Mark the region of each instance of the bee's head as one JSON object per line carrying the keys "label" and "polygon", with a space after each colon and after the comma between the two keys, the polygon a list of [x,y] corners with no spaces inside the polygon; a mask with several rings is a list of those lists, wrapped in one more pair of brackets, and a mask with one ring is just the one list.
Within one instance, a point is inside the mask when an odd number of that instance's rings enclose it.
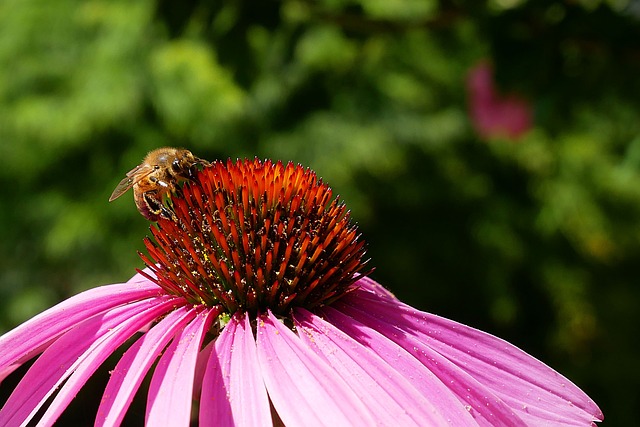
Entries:
{"label": "bee's head", "polygon": [[189,150],[183,149],[177,152],[174,160],[171,165],[171,168],[174,173],[179,176],[189,180],[193,180],[198,172],[198,165],[208,166],[210,163],[193,155]]}

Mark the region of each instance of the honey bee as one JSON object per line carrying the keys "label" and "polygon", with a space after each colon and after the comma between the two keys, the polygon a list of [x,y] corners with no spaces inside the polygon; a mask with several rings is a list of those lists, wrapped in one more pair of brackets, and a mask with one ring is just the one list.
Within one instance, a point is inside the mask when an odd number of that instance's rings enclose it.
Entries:
{"label": "honey bee", "polygon": [[189,150],[165,147],[148,152],[142,163],[127,173],[125,178],[120,181],[109,198],[110,202],[118,198],[131,188],[133,188],[134,200],[139,212],[147,219],[151,221],[157,221],[160,216],[171,219],[175,219],[175,215],[163,202],[164,196],[179,190],[178,182],[194,179],[197,169],[197,165],[208,166],[210,163],[193,155]]}

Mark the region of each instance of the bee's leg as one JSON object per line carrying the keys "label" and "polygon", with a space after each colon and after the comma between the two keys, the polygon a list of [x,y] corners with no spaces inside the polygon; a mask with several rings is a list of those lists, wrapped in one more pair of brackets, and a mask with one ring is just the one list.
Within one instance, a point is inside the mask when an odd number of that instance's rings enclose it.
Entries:
{"label": "bee's leg", "polygon": [[170,193],[166,193],[161,206],[162,211],[162,215],[164,218],[172,220],[174,222],[178,223],[178,219],[175,214],[175,210],[173,205],[172,194],[177,194],[175,189],[179,189],[179,186],[175,185]]}
{"label": "bee's leg", "polygon": [[178,197],[180,198],[184,198],[184,194],[180,185],[175,185],[172,192]]}
{"label": "bee's leg", "polygon": [[170,208],[162,204],[160,210],[161,208],[160,216],[161,216],[166,219],[172,220],[173,222],[178,223],[179,221],[174,211]]}
{"label": "bee's leg", "polygon": [[196,161],[204,167],[210,167],[211,165],[212,164],[208,161],[204,159],[198,158],[196,156]]}
{"label": "bee's leg", "polygon": [[162,200],[158,200],[157,195],[155,191],[150,191],[144,194],[144,199],[149,210],[153,217],[148,218],[153,221],[157,220],[158,217],[162,217],[166,219],[169,219],[175,222],[179,222],[173,211],[162,203]]}

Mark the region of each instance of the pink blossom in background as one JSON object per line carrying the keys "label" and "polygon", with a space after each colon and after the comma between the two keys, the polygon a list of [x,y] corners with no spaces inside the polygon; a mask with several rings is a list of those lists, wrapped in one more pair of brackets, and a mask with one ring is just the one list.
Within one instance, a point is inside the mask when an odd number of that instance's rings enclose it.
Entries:
{"label": "pink blossom in background", "polygon": [[0,337],[0,381],[28,360],[38,357],[0,410],[0,425],[12,427],[38,421],[40,425],[51,426],[102,363],[130,338],[135,339],[112,370],[96,415],[96,426],[119,425],[145,377],[149,376],[145,425],[187,427],[196,419],[200,426],[542,426],[588,426],[604,418],[597,405],[572,382],[538,360],[499,338],[450,320],[409,307],[365,274],[364,244],[344,205],[331,197],[331,189],[312,172],[297,165],[256,161],[214,162],[172,198],[177,221],[161,218],[152,229],[155,241],[145,241],[151,259],[142,256],[148,266],[126,283],[96,287],[73,297],[44,312]]}
{"label": "pink blossom in background", "polygon": [[466,81],[470,116],[471,121],[477,133],[484,139],[498,138],[517,139],[524,134],[532,127],[533,119],[533,112],[530,102],[523,97],[513,94],[504,95],[499,93],[494,82],[492,65],[483,60],[469,71]]}

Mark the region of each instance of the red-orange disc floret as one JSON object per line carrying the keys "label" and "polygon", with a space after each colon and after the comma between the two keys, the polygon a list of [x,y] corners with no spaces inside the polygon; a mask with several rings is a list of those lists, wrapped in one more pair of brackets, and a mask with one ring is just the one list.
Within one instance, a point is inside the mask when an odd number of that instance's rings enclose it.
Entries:
{"label": "red-orange disc floret", "polygon": [[268,309],[281,314],[295,306],[310,308],[330,303],[350,290],[366,265],[364,244],[344,204],[332,196],[331,188],[321,181],[312,170],[296,164],[256,160],[216,161],[198,173],[194,181],[186,183],[171,199],[176,219],[159,219],[156,227],[151,227],[155,241],[144,239],[152,261],[142,255],[143,260],[155,273],[157,283],[171,293],[183,296],[195,304],[220,305],[230,314],[238,310],[255,313]]}

